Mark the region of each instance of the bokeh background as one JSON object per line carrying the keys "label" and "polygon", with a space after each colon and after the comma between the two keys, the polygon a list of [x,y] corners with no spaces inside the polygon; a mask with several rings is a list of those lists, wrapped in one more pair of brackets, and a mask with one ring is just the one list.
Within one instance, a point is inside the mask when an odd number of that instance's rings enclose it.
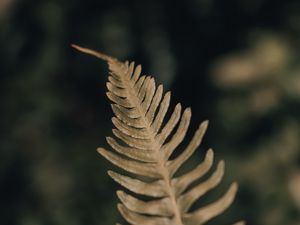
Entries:
{"label": "bokeh background", "polygon": [[117,211],[115,191],[120,187],[109,179],[105,171],[113,167],[95,152],[97,146],[106,146],[105,136],[111,135],[111,112],[109,102],[105,96],[105,84],[107,77],[107,68],[105,63],[71,49],[70,44],[75,43],[105,52],[122,60],[133,60],[143,65],[144,73],[153,75],[158,83],[163,83],[166,90],[173,90],[173,104],[179,101],[193,109],[193,117],[190,135],[201,120],[210,119],[210,126],[203,145],[191,161],[190,166],[202,160],[205,151],[209,146],[215,149],[217,159],[225,159],[227,163],[225,181],[199,205],[210,202],[221,196],[232,181],[237,180],[241,187],[234,205],[218,218],[211,221],[209,225],[229,224],[240,219],[246,219],[250,225],[300,225],[300,17],[300,1],[260,0],[195,0],[177,1],[139,0],[131,1],[111,0],[87,1],[31,0],[0,0],[0,98],[1,102],[0,181],[0,225],[110,225],[122,220]]}

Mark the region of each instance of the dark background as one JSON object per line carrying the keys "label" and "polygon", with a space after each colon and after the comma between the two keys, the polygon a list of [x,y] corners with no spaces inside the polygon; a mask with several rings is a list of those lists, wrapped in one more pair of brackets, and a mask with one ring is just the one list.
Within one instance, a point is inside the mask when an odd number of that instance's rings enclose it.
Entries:
{"label": "dark background", "polygon": [[201,151],[196,154],[191,164],[201,161],[206,148],[214,147],[217,159],[224,158],[227,164],[225,180],[213,193],[203,200],[203,204],[217,199],[233,180],[238,180],[240,188],[236,201],[226,212],[208,224],[231,224],[239,219],[246,219],[250,225],[300,225],[300,44],[300,1],[256,0],[243,0],[131,1],[111,1],[0,0],[0,88],[1,92],[0,191],[0,225],[84,225],[114,224],[122,220],[117,212],[115,191],[120,187],[109,179],[105,171],[113,167],[95,152],[97,146],[106,146],[105,136],[111,135],[111,109],[105,95],[105,84],[107,77],[107,68],[105,63],[72,50],[69,44],[74,43],[105,52],[122,60],[132,60],[142,64],[144,73],[153,75],[158,83],[163,83],[166,90],[172,90],[173,105],[179,101],[186,107],[191,106],[193,110],[191,134],[201,120],[210,119],[210,126]]}

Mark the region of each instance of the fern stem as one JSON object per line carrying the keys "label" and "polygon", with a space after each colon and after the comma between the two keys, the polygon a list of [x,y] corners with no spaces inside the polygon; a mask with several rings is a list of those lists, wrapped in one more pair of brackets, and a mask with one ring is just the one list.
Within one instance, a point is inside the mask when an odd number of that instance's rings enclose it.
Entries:
{"label": "fern stem", "polygon": [[134,105],[135,105],[137,110],[146,126],[146,134],[147,132],[149,138],[153,144],[152,143],[153,148],[156,152],[156,158],[158,166],[158,170],[159,170],[164,181],[166,185],[166,191],[168,194],[171,200],[172,204],[175,225],[184,225],[181,219],[181,216],[180,211],[177,204],[176,199],[174,188],[172,187],[171,178],[169,171],[166,166],[162,153],[160,150],[161,146],[159,142],[156,140],[155,136],[155,132],[151,126],[151,123],[145,115],[146,115],[146,113],[144,109],[141,105],[141,103],[138,97],[138,94],[134,87],[134,85],[132,81],[125,77],[125,78],[120,76],[120,79],[125,83],[124,87],[129,87],[131,88],[127,88],[128,94],[129,95],[128,100]]}

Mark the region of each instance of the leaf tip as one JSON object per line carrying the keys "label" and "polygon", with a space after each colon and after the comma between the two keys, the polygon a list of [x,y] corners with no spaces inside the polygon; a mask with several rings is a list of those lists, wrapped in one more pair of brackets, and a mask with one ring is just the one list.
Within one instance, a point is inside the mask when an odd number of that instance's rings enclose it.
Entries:
{"label": "leaf tip", "polygon": [[116,61],[117,61],[116,59],[105,54],[100,52],[98,52],[88,48],[82,47],[76,44],[71,44],[71,47],[81,52],[94,56],[103,60],[107,62]]}
{"label": "leaf tip", "polygon": [[224,160],[220,160],[217,167],[218,167],[223,170],[225,169],[225,161]]}
{"label": "leaf tip", "polygon": [[104,148],[100,147],[99,146],[96,150],[99,154],[103,155],[106,150]]}
{"label": "leaf tip", "polygon": [[124,199],[125,193],[123,191],[119,190],[117,191],[116,192],[116,193],[118,197],[121,201]]}
{"label": "leaf tip", "polygon": [[230,191],[231,189],[234,194],[238,191],[238,183],[237,182],[233,182],[230,187]]}
{"label": "leaf tip", "polygon": [[210,148],[208,149],[206,154],[211,158],[214,156],[214,152],[212,148]]}
{"label": "leaf tip", "polygon": [[205,126],[207,128],[209,124],[209,120],[205,120],[202,122],[203,126]]}
{"label": "leaf tip", "polygon": [[111,170],[108,170],[107,173],[109,176],[113,178],[115,174],[116,173]]}

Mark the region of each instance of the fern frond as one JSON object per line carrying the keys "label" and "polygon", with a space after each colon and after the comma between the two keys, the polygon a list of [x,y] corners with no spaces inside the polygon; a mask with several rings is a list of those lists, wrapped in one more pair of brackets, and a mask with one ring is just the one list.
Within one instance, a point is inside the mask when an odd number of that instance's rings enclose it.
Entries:
{"label": "fern frond", "polygon": [[[199,146],[208,126],[208,120],[201,123],[190,142],[181,154],[172,160],[170,157],[183,140],[188,129],[191,118],[191,108],[183,109],[180,103],[176,105],[170,117],[166,118],[170,102],[171,92],[163,93],[163,85],[156,87],[155,80],[149,76],[141,75],[141,65],[135,66],[133,62],[121,62],[114,58],[92,50],[73,45],[76,49],[95,56],[107,62],[110,70],[107,86],[107,96],[113,102],[112,109],[115,115],[112,119],[114,126],[113,133],[117,139],[113,137],[107,137],[107,142],[116,152],[109,151],[103,148],[98,148],[98,152],[113,164],[136,176],[124,175],[112,171],[108,172],[109,176],[130,191],[139,195],[149,196],[151,200],[143,201],[123,191],[118,191],[117,195],[121,202],[118,206],[119,211],[128,223],[135,225],[201,225],[225,211],[233,201],[237,191],[237,184],[234,182],[220,199],[202,208],[191,212],[191,206],[200,198],[219,184],[224,174],[224,161],[220,161],[215,172],[205,181],[196,185],[191,186],[212,168],[214,154],[212,148],[207,151],[204,161],[190,171],[180,176],[174,176],[182,165],[189,159]],[[244,222],[239,222],[234,225],[242,225]]]}

